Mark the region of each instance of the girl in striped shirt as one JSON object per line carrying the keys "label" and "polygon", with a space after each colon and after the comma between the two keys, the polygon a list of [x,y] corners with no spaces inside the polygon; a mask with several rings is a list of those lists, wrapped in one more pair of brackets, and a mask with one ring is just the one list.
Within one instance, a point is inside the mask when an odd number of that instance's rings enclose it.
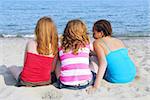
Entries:
{"label": "girl in striped shirt", "polygon": [[94,84],[94,79],[95,81],[96,74],[92,72],[91,71],[89,67],[89,59],[90,47],[90,43],[89,38],[87,34],[87,30],[86,26],[82,21],[77,19],[78,20],[72,20],[68,22],[64,31],[64,33],[61,39],[61,45],[59,49],[59,56],[61,64],[59,77],[58,84],[58,88],[62,88],[77,89],[81,89],[85,88],[90,85]]}

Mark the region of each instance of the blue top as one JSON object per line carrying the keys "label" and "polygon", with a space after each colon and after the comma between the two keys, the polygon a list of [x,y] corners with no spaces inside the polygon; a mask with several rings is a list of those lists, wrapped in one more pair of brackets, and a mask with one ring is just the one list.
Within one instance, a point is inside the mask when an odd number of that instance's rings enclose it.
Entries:
{"label": "blue top", "polygon": [[112,83],[125,83],[130,82],[135,78],[136,74],[136,69],[134,64],[130,58],[128,54],[128,52],[127,48],[122,48],[112,51],[110,49],[105,42],[101,39],[101,40],[105,45],[109,51],[108,55],[106,56],[107,64],[108,64],[104,77],[104,79]]}

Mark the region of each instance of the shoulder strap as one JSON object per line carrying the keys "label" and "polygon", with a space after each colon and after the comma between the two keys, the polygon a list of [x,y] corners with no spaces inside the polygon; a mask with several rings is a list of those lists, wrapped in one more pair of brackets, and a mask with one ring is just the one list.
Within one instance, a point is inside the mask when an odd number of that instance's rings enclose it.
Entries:
{"label": "shoulder strap", "polygon": [[103,39],[100,39],[100,43],[101,41],[105,46],[109,53],[110,51],[111,53],[111,50],[107,44]]}

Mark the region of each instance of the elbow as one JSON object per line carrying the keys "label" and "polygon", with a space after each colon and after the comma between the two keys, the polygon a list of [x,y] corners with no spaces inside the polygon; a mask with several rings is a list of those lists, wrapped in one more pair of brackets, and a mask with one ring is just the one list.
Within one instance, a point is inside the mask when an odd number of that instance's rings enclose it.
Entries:
{"label": "elbow", "polygon": [[106,68],[108,64],[106,59],[101,59],[103,60],[99,60],[98,63],[99,67],[101,67]]}
{"label": "elbow", "polygon": [[103,64],[106,68],[107,67],[107,63],[108,64],[106,60],[104,60]]}
{"label": "elbow", "polygon": [[104,63],[100,63],[99,66],[100,67],[107,68],[107,62],[102,62]]}
{"label": "elbow", "polygon": [[104,68],[107,68],[107,62],[103,64]]}

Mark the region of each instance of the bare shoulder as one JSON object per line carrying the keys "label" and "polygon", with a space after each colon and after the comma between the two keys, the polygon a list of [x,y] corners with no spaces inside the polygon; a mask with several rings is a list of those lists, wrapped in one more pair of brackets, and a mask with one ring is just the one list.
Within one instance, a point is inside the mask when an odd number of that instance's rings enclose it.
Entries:
{"label": "bare shoulder", "polygon": [[36,50],[37,44],[35,40],[30,40],[27,42],[26,49],[27,51],[32,53],[36,53]]}
{"label": "bare shoulder", "polygon": [[114,40],[122,46],[124,46],[124,45],[123,41],[117,38],[113,38]]}
{"label": "bare shoulder", "polygon": [[30,40],[28,41],[26,46],[28,47],[32,47],[36,45],[37,44],[35,40]]}
{"label": "bare shoulder", "polygon": [[121,42],[123,41],[117,38],[115,38],[113,37],[112,39],[119,42]]}
{"label": "bare shoulder", "polygon": [[93,42],[93,46],[96,50],[97,49],[100,48],[98,49],[102,48],[102,46],[100,40],[99,41],[98,39]]}
{"label": "bare shoulder", "polygon": [[99,40],[96,40],[93,42],[93,46],[95,46],[99,44]]}

